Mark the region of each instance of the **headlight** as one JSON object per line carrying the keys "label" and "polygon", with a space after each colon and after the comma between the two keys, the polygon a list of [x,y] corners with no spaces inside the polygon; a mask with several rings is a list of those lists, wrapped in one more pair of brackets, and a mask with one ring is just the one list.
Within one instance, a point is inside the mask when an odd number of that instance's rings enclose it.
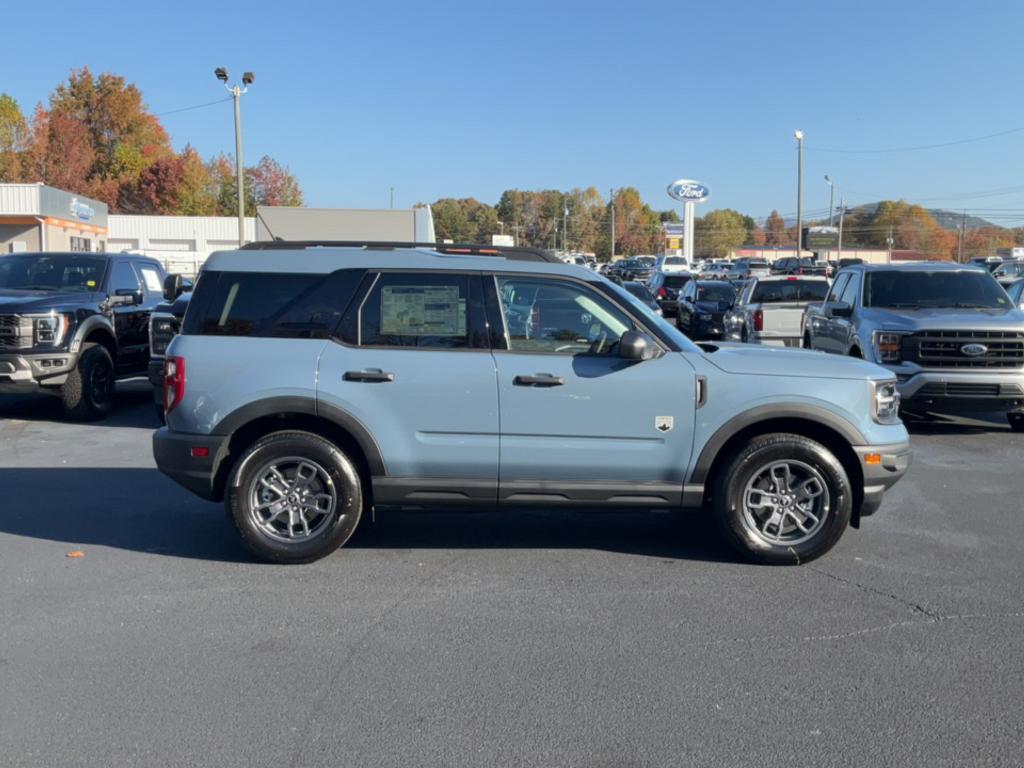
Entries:
{"label": "headlight", "polygon": [[883,424],[891,424],[899,422],[900,395],[895,381],[886,381],[882,382],[874,382],[873,405],[873,417],[876,422]]}
{"label": "headlight", "polygon": [[902,334],[887,332],[875,331],[873,334],[873,344],[877,360],[882,363],[896,363],[901,361],[902,357],[901,349],[902,341]]}
{"label": "headlight", "polygon": [[167,348],[179,330],[179,320],[173,316],[154,313],[151,317],[150,324],[150,356],[161,356],[165,354]]}
{"label": "headlight", "polygon": [[32,317],[33,337],[33,346],[59,346],[64,338],[69,325],[69,319],[67,314],[52,312],[50,314]]}

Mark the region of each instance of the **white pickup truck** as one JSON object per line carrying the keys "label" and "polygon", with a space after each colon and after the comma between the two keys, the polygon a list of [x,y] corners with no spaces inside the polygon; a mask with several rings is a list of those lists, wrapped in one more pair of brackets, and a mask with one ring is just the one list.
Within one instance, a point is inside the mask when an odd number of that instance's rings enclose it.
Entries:
{"label": "white pickup truck", "polygon": [[725,340],[769,345],[799,347],[802,343],[803,333],[802,323],[805,307],[810,303],[820,303],[825,299],[830,285],[827,278],[814,276],[770,276],[754,278],[745,284],[735,305],[724,317]]}

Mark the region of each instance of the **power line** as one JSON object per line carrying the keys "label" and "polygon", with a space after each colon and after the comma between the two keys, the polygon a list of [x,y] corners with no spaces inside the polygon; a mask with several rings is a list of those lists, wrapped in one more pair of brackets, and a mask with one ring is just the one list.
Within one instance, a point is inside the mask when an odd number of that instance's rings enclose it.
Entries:
{"label": "power line", "polygon": [[808,151],[845,154],[878,154],[908,152],[934,149],[983,141],[1019,132],[1024,131],[1024,126],[1021,126],[990,134],[980,136],[933,144],[905,147],[877,149],[850,149],[834,148],[804,147]]}
{"label": "power line", "polygon": [[191,106],[154,114],[153,116],[158,117],[194,110],[212,106],[218,104],[227,102],[232,100],[231,96],[221,99]]}

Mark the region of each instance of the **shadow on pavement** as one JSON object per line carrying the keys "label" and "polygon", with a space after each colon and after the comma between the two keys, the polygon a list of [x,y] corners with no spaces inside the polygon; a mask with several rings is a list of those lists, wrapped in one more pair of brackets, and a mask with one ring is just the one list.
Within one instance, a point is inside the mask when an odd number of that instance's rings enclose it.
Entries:
{"label": "shadow on pavement", "polygon": [[[115,427],[133,427],[155,429],[160,426],[154,411],[152,386],[143,378],[117,382],[114,407],[107,419],[84,423],[90,426]],[[71,423],[65,416],[60,399],[54,395],[33,394],[29,395],[0,395],[0,419],[15,419],[29,421],[47,421],[61,423]]]}
{"label": "shadow on pavement", "polygon": [[[222,506],[196,499],[152,468],[1,468],[0,485],[5,490],[0,509],[0,533],[65,543],[70,547],[101,546],[169,556],[228,562],[252,562]],[[590,549],[654,557],[717,562],[736,562],[730,552],[721,544],[706,518],[679,512],[611,512],[545,511],[443,512],[380,510],[375,523],[366,514],[349,546],[361,549]]]}
{"label": "shadow on pavement", "polygon": [[932,414],[924,417],[912,417],[908,415],[903,416],[904,423],[910,435],[952,435],[985,434],[995,432],[1011,432],[1005,414],[1001,413],[977,413],[967,417]]}

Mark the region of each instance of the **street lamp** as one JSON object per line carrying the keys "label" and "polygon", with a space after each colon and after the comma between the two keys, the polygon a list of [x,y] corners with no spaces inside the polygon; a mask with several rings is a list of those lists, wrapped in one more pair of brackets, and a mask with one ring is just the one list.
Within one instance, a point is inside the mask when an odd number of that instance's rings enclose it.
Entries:
{"label": "street lamp", "polygon": [[831,180],[829,175],[825,175],[824,179],[830,188],[829,227],[833,226],[834,210],[834,182]]}
{"label": "street lamp", "polygon": [[798,128],[794,133],[794,137],[797,141],[798,147],[798,159],[797,214],[797,254],[798,259],[802,254],[802,183],[803,161],[803,148],[804,132]]}
{"label": "street lamp", "polygon": [[240,107],[240,98],[254,82],[254,74],[248,71],[243,73],[241,85],[228,86],[228,72],[226,68],[218,67],[215,71],[215,77],[224,84],[225,89],[232,95],[234,102],[235,134],[236,150],[236,170],[238,209],[238,238],[240,247],[245,244],[244,178],[242,146]]}

